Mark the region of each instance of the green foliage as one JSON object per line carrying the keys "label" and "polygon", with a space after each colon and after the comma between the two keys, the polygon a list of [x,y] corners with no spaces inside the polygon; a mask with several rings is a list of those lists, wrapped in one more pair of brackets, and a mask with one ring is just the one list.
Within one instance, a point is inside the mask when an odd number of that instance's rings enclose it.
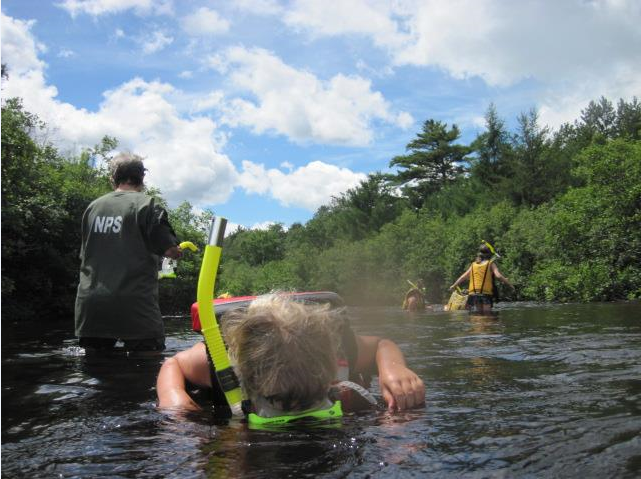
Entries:
{"label": "green foliage", "polygon": [[163,313],[185,314],[188,310],[189,305],[196,300],[196,291],[202,258],[207,240],[208,230],[213,214],[209,211],[205,211],[199,214],[195,213],[188,202],[184,202],[173,210],[169,210],[169,220],[180,242],[189,240],[199,248],[197,252],[185,250],[182,257],[178,262],[175,279],[162,279],[159,284],[159,301]]}
{"label": "green foliage", "polygon": [[492,103],[485,114],[486,126],[486,131],[480,134],[471,145],[472,150],[477,154],[472,163],[471,175],[485,188],[501,188],[503,183],[507,180],[510,174],[510,164],[513,154],[513,148],[503,120],[499,118],[495,107]]}
{"label": "green foliage", "polygon": [[69,314],[73,307],[78,268],[79,226],[83,210],[93,198],[109,189],[104,171],[93,167],[89,151],[69,160],[63,159],[51,145],[38,143],[35,139],[47,127],[34,115],[25,111],[19,99],[9,99],[2,107],[2,299],[5,314],[13,319],[37,315],[45,316]]}
{"label": "green foliage", "polygon": [[[620,100],[616,108],[603,98],[588,105],[578,120],[553,132],[539,125],[535,111],[520,115],[518,131],[510,134],[493,106],[488,109],[485,129],[469,146],[454,143],[459,139],[458,127],[428,119],[415,139],[408,144],[410,154],[393,158],[390,165],[399,169],[393,174],[370,174],[365,181],[318,209],[310,221],[287,228],[277,223],[264,230],[239,230],[226,237],[215,293],[257,294],[275,290],[335,290],[354,304],[400,304],[409,280],[424,279],[430,302],[444,302],[449,295],[447,287],[469,266],[482,239],[491,242],[503,256],[496,264],[516,286],[516,295],[502,289],[502,298],[544,301],[594,301],[641,298],[641,104]],[[71,317],[77,280],[80,219],[89,202],[110,190],[106,168],[117,143],[112,137],[72,158],[62,157],[53,146],[38,140],[47,127],[13,98],[2,105],[2,300],[5,316],[13,319],[38,314]],[[195,213],[187,202],[168,212],[180,241],[190,240],[202,248],[196,253],[187,252],[178,263],[176,280],[163,280],[160,285],[161,306],[164,313],[186,313],[194,299],[211,212]],[[148,190],[164,205],[161,191]]]}
{"label": "green foliage", "polygon": [[284,253],[284,244],[286,233],[281,224],[274,224],[263,230],[246,230],[241,228],[226,238],[224,245],[226,257],[236,260],[240,260],[252,266],[261,266],[271,261],[282,260]]}

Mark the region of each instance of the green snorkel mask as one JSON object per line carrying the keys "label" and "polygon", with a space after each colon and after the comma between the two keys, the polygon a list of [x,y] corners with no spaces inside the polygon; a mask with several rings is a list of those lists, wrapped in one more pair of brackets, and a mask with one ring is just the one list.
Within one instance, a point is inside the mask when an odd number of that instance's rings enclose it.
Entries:
{"label": "green snorkel mask", "polygon": [[307,419],[307,418],[324,421],[341,418],[343,415],[341,401],[336,401],[330,408],[307,411],[294,415],[285,415],[270,417],[262,417],[252,413],[248,414],[248,421],[251,426],[278,426],[283,425],[302,419]]}

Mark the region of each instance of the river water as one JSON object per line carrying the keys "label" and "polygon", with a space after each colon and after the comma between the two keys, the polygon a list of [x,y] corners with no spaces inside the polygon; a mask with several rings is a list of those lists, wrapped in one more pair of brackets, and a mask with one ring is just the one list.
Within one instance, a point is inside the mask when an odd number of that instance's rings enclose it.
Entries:
{"label": "river water", "polygon": [[[641,473],[641,303],[555,305],[499,303],[497,318],[471,316],[464,312],[407,314],[396,308],[350,308],[353,326],[358,333],[386,336],[398,342],[410,365],[427,383],[426,407],[404,413],[370,412],[344,418],[340,427],[287,430],[283,432],[249,430],[243,422],[215,420],[209,412],[180,416],[164,414],[155,409],[155,380],[162,358],[87,358],[71,336],[72,324],[15,324],[2,320],[2,477],[293,477],[599,477],[639,477]],[[193,344],[200,337],[191,331],[188,318],[166,318],[168,335],[166,357]]]}

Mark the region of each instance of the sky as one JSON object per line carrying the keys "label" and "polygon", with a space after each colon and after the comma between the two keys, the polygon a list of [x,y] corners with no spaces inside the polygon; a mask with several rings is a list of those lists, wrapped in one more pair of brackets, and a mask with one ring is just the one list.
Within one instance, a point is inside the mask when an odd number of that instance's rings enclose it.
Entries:
{"label": "sky", "polygon": [[484,114],[492,102],[511,130],[519,114],[536,108],[542,124],[553,128],[577,118],[590,101],[604,96],[614,102],[641,96],[641,0],[233,0],[3,0],[1,25],[2,63],[8,66],[9,79],[2,82],[2,98],[21,97],[25,108],[49,124],[46,136],[63,154],[75,154],[110,135],[119,139],[119,148],[145,157],[147,184],[159,188],[171,207],[188,200],[197,211],[208,209],[227,218],[231,224],[252,228],[308,221],[317,209],[377,171],[389,172],[389,160],[402,153],[428,118],[459,126],[463,143],[470,143],[484,128]]}

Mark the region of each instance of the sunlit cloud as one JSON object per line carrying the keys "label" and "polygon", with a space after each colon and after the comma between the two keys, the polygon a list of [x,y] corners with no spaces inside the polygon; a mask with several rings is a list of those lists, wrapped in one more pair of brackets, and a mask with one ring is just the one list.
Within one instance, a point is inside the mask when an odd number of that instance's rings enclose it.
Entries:
{"label": "sunlit cloud", "polygon": [[318,161],[314,161],[305,166],[286,172],[276,169],[267,169],[261,164],[243,161],[243,171],[240,175],[239,184],[249,193],[267,195],[275,199],[284,206],[297,206],[313,211],[322,205],[328,203],[331,199],[358,185],[362,181],[366,179],[366,175]]}
{"label": "sunlit cloud", "polygon": [[271,52],[261,49],[246,49],[242,47],[234,47],[209,59],[210,66],[227,75],[235,89],[251,93],[254,99],[233,98],[225,104],[223,121],[232,126],[248,126],[257,134],[269,132],[285,135],[294,142],[301,143],[311,142],[362,146],[370,143],[373,139],[374,122],[381,121],[405,128],[413,122],[408,112],[394,112],[381,93],[372,89],[372,84],[368,79],[358,76],[338,74],[327,80],[322,80],[309,71],[296,69],[286,64]]}
{"label": "sunlit cloud", "polygon": [[162,50],[173,42],[174,38],[161,31],[153,31],[149,36],[145,35],[139,39],[143,53],[148,54],[152,54],[158,52]]}
{"label": "sunlit cloud", "polygon": [[184,31],[189,35],[202,36],[224,34],[230,29],[230,22],[222,17],[214,10],[205,7],[201,7],[192,13],[182,18],[180,23]]}
{"label": "sunlit cloud", "polygon": [[173,11],[173,4],[172,0],[63,0],[55,4],[59,7],[67,11],[73,17],[83,14],[91,15],[96,17],[101,15],[122,13],[128,10],[132,10],[137,14],[141,15],[156,14],[171,14]]}

